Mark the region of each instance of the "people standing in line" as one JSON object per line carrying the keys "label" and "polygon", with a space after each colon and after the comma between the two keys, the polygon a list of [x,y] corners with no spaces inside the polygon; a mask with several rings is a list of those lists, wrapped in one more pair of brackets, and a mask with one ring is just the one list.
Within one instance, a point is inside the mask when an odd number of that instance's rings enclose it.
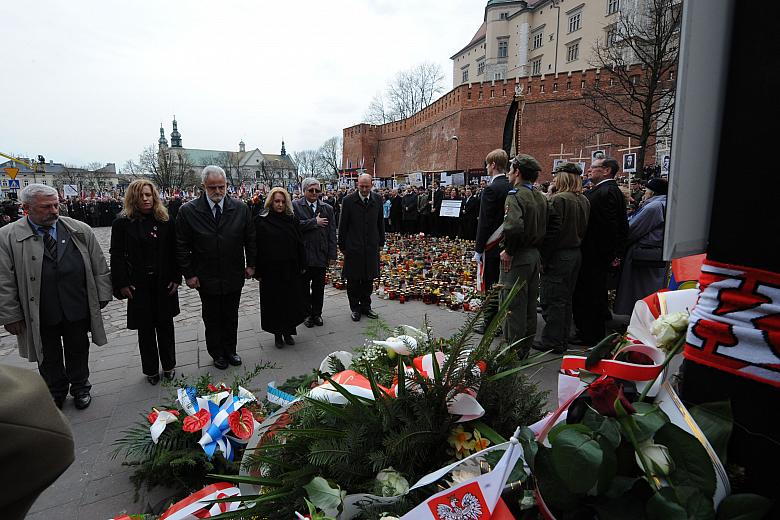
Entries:
{"label": "people standing in line", "polygon": [[371,318],[379,317],[371,308],[371,293],[373,289],[373,280],[379,276],[379,252],[385,242],[385,234],[380,197],[371,191],[372,177],[368,174],[361,174],[358,178],[358,190],[344,198],[338,236],[338,246],[344,257],[344,265],[341,276],[347,280],[347,290],[352,320],[358,322],[361,318],[361,314]]}
{"label": "people standing in line", "polygon": [[629,217],[628,246],[623,264],[614,306],[614,313],[630,315],[633,311],[635,302],[665,287],[666,265],[662,257],[666,205],[668,181],[658,178],[653,178],[648,182],[640,209]]}
{"label": "people standing in line", "polygon": [[[541,171],[541,166],[532,156],[521,154],[511,160],[508,178],[514,188],[508,192],[505,202],[504,237],[501,244],[500,259],[501,269],[499,280],[502,286],[500,294],[502,305],[514,286],[518,284],[517,292],[508,305],[508,312],[505,320],[504,331],[507,343],[516,350],[521,358],[527,357],[536,334],[537,314],[537,302],[539,289],[540,261],[539,249],[548,231],[549,209],[547,198],[532,186]],[[555,220],[555,224],[550,226],[553,233],[557,228],[559,221]]]}
{"label": "people standing in line", "polygon": [[535,343],[533,347],[538,350],[552,350],[556,353],[562,353],[567,349],[569,337],[571,333],[572,311],[572,298],[581,264],[580,246],[586,232],[590,210],[590,204],[582,191],[581,171],[578,165],[568,162],[555,167],[554,193],[550,199],[552,211],[561,219],[558,233],[548,232],[541,249],[542,265],[540,296],[542,315],[545,321],[540,343]]}
{"label": "people standing in line", "polygon": [[574,341],[584,345],[596,345],[606,334],[606,321],[612,317],[608,305],[607,278],[608,272],[619,264],[628,231],[625,198],[615,180],[619,167],[618,161],[610,157],[594,159],[588,171],[588,177],[594,187],[585,193],[591,207],[586,233],[581,245],[582,262],[573,297],[572,307],[574,320],[578,333]]}
{"label": "people standing in line", "polygon": [[112,225],[110,250],[112,283],[115,296],[119,299],[127,299],[127,329],[137,330],[143,373],[150,384],[155,385],[160,381],[160,367],[165,380],[174,379],[176,362],[173,317],[179,314],[178,288],[181,283],[181,274],[176,261],[176,239],[175,226],[160,198],[157,189],[149,180],[134,180],[128,187],[124,199],[124,208]]}
{"label": "people standing in line", "polygon": [[337,258],[336,227],[333,207],[317,198],[321,192],[320,182],[313,178],[307,178],[302,181],[302,188],[305,198],[294,201],[292,205],[296,216],[300,222],[300,229],[306,254],[305,271],[303,277],[306,317],[304,325],[309,328],[323,325],[322,312],[326,271],[329,264],[334,264]]}
{"label": "people standing in line", "polygon": [[20,355],[38,364],[39,372],[46,382],[55,404],[61,409],[69,391],[77,409],[85,409],[91,402],[89,375],[89,331],[93,343],[104,346],[107,342],[100,311],[112,300],[110,273],[104,256],[91,227],[68,217],[58,217],[59,200],[57,191],[52,187],[35,183],[25,187],[19,194],[27,216],[0,229],[0,322],[11,335],[16,335]]}
{"label": "people standing in line", "polygon": [[[306,315],[308,289],[304,290],[304,272],[307,268],[307,258],[301,233],[301,223],[295,214],[289,193],[283,188],[277,187],[271,190],[266,199],[264,212],[255,218],[257,246],[257,268],[256,275],[260,288],[260,315],[261,327],[264,331],[274,334],[276,348],[295,344],[293,336],[297,334],[297,326],[303,322]],[[319,191],[319,184],[313,179],[306,179],[317,184],[307,186],[313,191],[315,185]],[[317,219],[324,219],[316,216],[308,220],[315,220],[314,225],[318,227]],[[324,268],[321,282],[324,287]],[[306,199],[299,199],[297,205]]]}
{"label": "people standing in line", "polygon": [[[501,149],[496,149],[488,154],[485,161],[487,172],[491,177],[491,182],[484,187],[481,197],[475,248],[475,260],[483,264],[484,289],[487,293],[499,279],[500,265],[498,242],[487,242],[504,222],[504,207],[507,194],[512,188],[506,174],[508,159],[507,153]],[[482,334],[489,323],[493,320],[498,309],[497,303],[494,298],[492,302],[486,302],[483,312],[483,323],[474,329],[478,334]]]}
{"label": "people standing in line", "polygon": [[418,232],[418,197],[413,187],[409,185],[402,199],[403,211],[403,232],[406,234],[414,234]]}
{"label": "people standing in line", "polygon": [[234,366],[241,365],[242,361],[236,351],[239,303],[242,289],[246,279],[254,276],[256,251],[255,228],[248,205],[226,196],[227,183],[224,169],[210,164],[202,170],[201,177],[204,192],[200,197],[185,204],[180,208],[176,223],[177,239],[177,260],[188,287],[198,290],[202,305],[202,316],[205,326],[207,350],[213,359],[215,368],[223,370],[230,364]]}
{"label": "people standing in line", "polygon": [[477,223],[480,207],[479,198],[475,196],[471,187],[467,186],[465,190],[465,196],[461,208],[461,216],[460,220],[461,228],[460,234],[461,238],[468,240],[475,240],[476,236]]}

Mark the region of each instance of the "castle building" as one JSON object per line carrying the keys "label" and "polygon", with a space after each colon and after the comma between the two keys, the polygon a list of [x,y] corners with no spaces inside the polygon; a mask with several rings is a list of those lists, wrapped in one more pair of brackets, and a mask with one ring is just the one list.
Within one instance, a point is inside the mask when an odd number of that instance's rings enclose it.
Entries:
{"label": "castle building", "polygon": [[223,150],[188,148],[183,147],[181,134],[178,129],[178,123],[174,115],[172,125],[173,129],[170,135],[170,146],[166,138],[165,130],[161,123],[158,143],[159,153],[182,154],[188,162],[193,173],[198,176],[204,167],[208,165],[217,165],[224,169],[228,177],[228,182],[236,189],[253,189],[263,186],[280,186],[289,187],[294,186],[299,182],[297,168],[292,158],[287,154],[284,141],[282,141],[280,154],[270,154],[261,152],[259,148],[247,150],[243,139],[238,143],[238,150]]}

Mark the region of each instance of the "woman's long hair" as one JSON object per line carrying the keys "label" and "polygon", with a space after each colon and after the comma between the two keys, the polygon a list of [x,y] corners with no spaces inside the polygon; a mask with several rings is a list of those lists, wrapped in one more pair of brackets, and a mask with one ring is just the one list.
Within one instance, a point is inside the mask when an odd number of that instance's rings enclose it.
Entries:
{"label": "woman's long hair", "polygon": [[286,189],[281,187],[276,187],[271,189],[267,196],[264,206],[267,211],[272,211],[271,207],[274,196],[277,193],[282,193],[285,199],[285,206],[286,204],[285,213],[291,216],[294,214],[290,195]]}
{"label": "woman's long hair", "polygon": [[169,219],[167,208],[163,205],[156,187],[152,182],[144,179],[139,179],[132,182],[128,187],[125,194],[123,208],[121,216],[134,220],[141,217],[140,206],[142,191],[145,186],[149,186],[152,192],[153,200],[152,213],[155,219],[161,222],[167,222]]}
{"label": "woman's long hair", "polygon": [[556,172],[555,183],[556,193],[569,192],[577,194],[582,193],[582,180],[580,175],[574,174],[567,172]]}

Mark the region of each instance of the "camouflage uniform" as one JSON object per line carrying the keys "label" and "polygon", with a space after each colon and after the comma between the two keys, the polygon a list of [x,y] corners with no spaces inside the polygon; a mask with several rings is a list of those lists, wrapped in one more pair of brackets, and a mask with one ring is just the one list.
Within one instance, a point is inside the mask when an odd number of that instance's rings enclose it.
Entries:
{"label": "camouflage uniform", "polygon": [[[512,257],[509,271],[501,270],[499,280],[502,286],[500,297],[502,304],[516,282],[525,283],[509,305],[509,311],[505,322],[504,331],[507,343],[511,345],[519,340],[527,338],[516,346],[522,358],[527,356],[536,334],[537,313],[536,309],[539,290],[540,268],[540,255],[538,247],[542,244],[546,233],[549,208],[547,199],[530,184],[516,184],[514,189],[508,193],[505,204],[504,233],[502,249]],[[532,156],[520,156],[522,167],[539,171],[542,167]]]}

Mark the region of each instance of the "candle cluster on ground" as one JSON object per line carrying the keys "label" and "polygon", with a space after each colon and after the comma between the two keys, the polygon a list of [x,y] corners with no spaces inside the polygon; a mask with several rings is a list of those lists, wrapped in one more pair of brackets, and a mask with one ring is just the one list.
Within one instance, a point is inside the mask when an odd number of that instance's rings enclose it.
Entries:
{"label": "candle cluster on ground", "polygon": [[[422,234],[406,235],[387,233],[385,245],[380,253],[380,277],[374,281],[374,289],[377,296],[384,299],[395,300],[402,304],[408,301],[417,300],[427,304],[445,306],[453,310],[472,310],[479,302],[479,295],[475,294],[476,263],[472,259],[475,242],[467,240],[433,237]],[[339,259],[336,265],[330,268],[328,277],[333,286],[339,289],[346,289],[346,281],[341,278],[341,269],[344,260],[339,253]]]}

